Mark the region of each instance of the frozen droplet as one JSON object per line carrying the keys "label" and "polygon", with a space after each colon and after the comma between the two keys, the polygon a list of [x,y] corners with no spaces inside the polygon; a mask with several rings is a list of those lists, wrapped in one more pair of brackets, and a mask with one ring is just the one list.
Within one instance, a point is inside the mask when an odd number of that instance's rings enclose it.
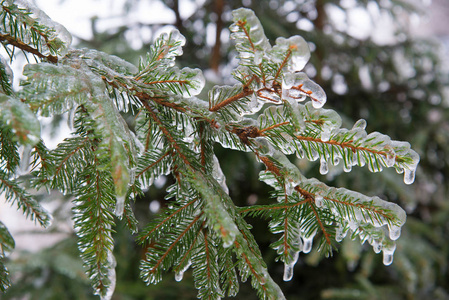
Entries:
{"label": "frozen droplet", "polygon": [[354,123],[356,124],[354,124],[352,129],[354,130],[357,129],[365,130],[367,125],[367,124],[366,120],[363,119],[359,119],[359,120]]}
{"label": "frozen droplet", "polygon": [[121,218],[123,214],[124,210],[125,204],[126,195],[122,195],[124,196],[117,196],[116,198],[115,215],[119,218]]}
{"label": "frozen droplet", "polygon": [[179,282],[183,279],[184,272],[175,272],[175,279],[178,283]]}
{"label": "frozen droplet", "polygon": [[310,235],[312,236],[305,238],[307,237],[302,237],[303,241],[303,247],[302,251],[305,253],[309,253],[310,252],[312,248],[314,235]]}
{"label": "frozen droplet", "polygon": [[379,251],[381,251],[383,246],[382,247],[382,242],[378,240],[374,240],[372,244],[373,249],[376,254],[381,252]]}
{"label": "frozen droplet", "polygon": [[320,160],[320,174],[324,175],[328,173],[329,170],[327,161],[326,161],[324,157],[323,156]]}
{"label": "frozen droplet", "polygon": [[323,202],[324,198],[323,197],[319,195],[315,195],[315,205],[319,208],[323,206]]}
{"label": "frozen droplet", "polygon": [[183,279],[183,276],[185,272],[191,265],[191,260],[189,259],[185,265],[182,268],[175,272],[175,280],[179,282],[180,281]]}
{"label": "frozen droplet", "polygon": [[338,165],[340,161],[339,157],[335,157],[333,161],[333,165]]}
{"label": "frozen droplet", "polygon": [[319,157],[319,152],[315,149],[316,148],[312,146],[310,150],[310,159],[313,161],[317,160]]}
{"label": "frozen droplet", "polygon": [[294,271],[294,264],[284,264],[284,269],[283,280],[286,281],[290,281],[292,279]]}
{"label": "frozen droplet", "polygon": [[394,244],[390,244],[392,245],[384,246],[382,250],[383,252],[383,264],[386,266],[391,265],[391,264],[393,261],[393,255],[396,248],[396,245]]}
{"label": "frozen droplet", "polygon": [[396,240],[400,237],[401,233],[401,227],[399,226],[395,226],[391,225],[393,226],[389,226],[389,236],[391,240]]}
{"label": "frozen droplet", "polygon": [[349,163],[345,161],[344,165],[343,166],[343,171],[347,173],[350,172],[351,172],[352,168],[352,165]]}
{"label": "frozen droplet", "polygon": [[257,66],[258,65],[263,62],[262,61],[262,60],[264,52],[262,51],[255,51],[254,56],[254,62]]}
{"label": "frozen droplet", "polygon": [[415,170],[411,170],[406,168],[404,168],[404,183],[407,184],[412,184],[414,182],[415,178]]}
{"label": "frozen droplet", "polygon": [[331,131],[326,128],[321,132],[321,139],[324,143],[325,142],[329,141],[331,135]]}
{"label": "frozen droplet", "polygon": [[296,156],[299,160],[300,159],[304,158],[304,152],[302,148],[301,149],[301,145],[298,145],[298,146],[296,150]]}
{"label": "frozen droplet", "polygon": [[345,237],[347,233],[347,229],[345,232],[344,228],[342,224],[339,224],[339,225],[336,230],[335,240],[338,242],[341,242]]}

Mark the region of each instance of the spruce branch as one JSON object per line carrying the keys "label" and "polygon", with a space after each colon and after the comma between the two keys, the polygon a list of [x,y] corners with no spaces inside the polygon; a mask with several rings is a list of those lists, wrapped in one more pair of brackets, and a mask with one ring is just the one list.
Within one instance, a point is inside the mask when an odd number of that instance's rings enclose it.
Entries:
{"label": "spruce branch", "polygon": [[[385,134],[365,132],[366,122],[359,119],[352,129],[341,128],[341,119],[337,112],[322,108],[326,101],[325,92],[302,71],[310,56],[307,42],[302,37],[278,38],[273,46],[268,42],[260,22],[251,10],[240,9],[233,12],[232,35],[241,61],[233,74],[239,83],[232,86],[215,86],[209,90],[206,100],[198,98],[206,82],[200,69],[178,68],[174,59],[181,54],[186,39],[176,30],[157,38],[137,67],[115,56],[91,49],[67,50],[68,44],[59,34],[56,24],[43,25],[41,19],[34,17],[32,8],[23,8],[4,0],[1,12],[0,39],[53,63],[42,62],[26,66],[20,92],[12,92],[6,63],[1,62],[0,77],[6,79],[0,99],[0,190],[10,202],[16,202],[25,214],[46,226],[49,218],[34,199],[19,184],[15,176],[19,163],[18,144],[32,149],[32,187],[58,190],[74,196],[73,220],[81,256],[95,292],[105,299],[111,299],[115,284],[114,232],[115,218],[123,219],[129,230],[136,234],[138,227],[131,203],[160,176],[172,176],[176,182],[168,187],[166,199],[170,204],[140,231],[137,239],[146,249],[140,268],[142,279],[148,284],[155,284],[162,280],[162,272],[173,270],[178,281],[190,266],[200,299],[212,299],[237,295],[239,287],[237,271],[243,282],[250,277],[252,285],[261,299],[284,299],[281,289],[270,276],[258,245],[244,217],[269,218],[268,228],[278,239],[270,245],[284,264],[284,280],[291,280],[299,253],[311,251],[314,240],[319,240],[318,250],[329,256],[336,244],[347,235],[371,243],[375,252],[384,251],[384,264],[391,264],[396,240],[405,221],[405,212],[396,204],[341,188],[330,187],[315,179],[307,179],[287,155],[296,154],[298,159],[319,160],[321,174],[328,173],[329,164],[338,165],[341,159],[345,172],[355,165],[366,166],[375,173],[389,166],[404,174],[405,183],[413,182],[419,157],[408,143],[393,141]],[[229,188],[214,149],[215,142],[234,150],[250,152],[265,166],[258,179],[272,187],[271,203],[237,208],[229,195]],[[35,115],[53,116],[74,111],[74,133],[52,150],[48,150],[40,139],[39,125]],[[6,270],[0,257],[0,286],[3,290],[8,284]],[[135,126],[125,122],[124,114],[135,116]]]}
{"label": "spruce branch", "polygon": [[19,209],[21,209],[24,215],[31,220],[36,222],[43,227],[48,227],[51,223],[52,218],[50,214],[30,195],[17,184],[17,183],[10,179],[8,175],[1,170],[0,171],[0,193],[5,195],[6,202],[15,203]]}

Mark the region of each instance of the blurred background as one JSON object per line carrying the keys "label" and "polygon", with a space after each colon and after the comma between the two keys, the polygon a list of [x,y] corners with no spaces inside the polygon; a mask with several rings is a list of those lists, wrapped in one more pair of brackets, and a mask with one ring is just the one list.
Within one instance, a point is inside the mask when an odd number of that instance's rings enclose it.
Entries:
{"label": "blurred background", "polygon": [[[232,19],[231,11],[242,6],[253,9],[263,25],[267,36],[272,43],[279,36],[301,35],[308,41],[313,56],[306,67],[307,74],[323,87],[328,97],[325,107],[338,111],[343,117],[345,127],[350,127],[360,118],[368,120],[367,132],[378,131],[389,135],[392,139],[409,141],[421,157],[414,185],[407,186],[393,169],[374,174],[365,169],[356,167],[348,174],[335,166],[326,176],[320,175],[317,163],[293,159],[307,177],[315,177],[332,186],[345,187],[373,196],[377,195],[401,205],[408,213],[407,222],[398,241],[393,264],[387,267],[382,264],[382,256],[374,253],[371,247],[349,239],[344,240],[332,258],[326,259],[315,251],[305,255],[301,254],[292,281],[282,282],[283,263],[274,262],[275,252],[267,247],[275,239],[268,231],[266,221],[249,219],[271,274],[280,285],[288,299],[449,299],[449,203],[448,199],[449,167],[449,54],[449,0],[165,0],[36,0],[34,3],[73,34],[73,47],[89,47],[119,56],[137,65],[155,38],[162,32],[177,28],[188,38],[183,54],[176,62],[180,65],[204,69],[208,81],[203,98],[212,85],[232,83],[231,72],[237,63],[228,27]],[[12,276],[13,286],[0,299],[95,299],[79,259],[75,236],[71,229],[71,198],[53,193],[37,195],[53,214],[56,220],[49,230],[43,231],[0,201],[0,217],[16,238],[16,250],[9,256],[8,267]],[[118,220],[116,228],[117,287],[113,299],[197,299],[191,274],[187,271],[182,282],[175,282],[173,273],[168,273],[160,285],[147,287],[139,278],[139,262],[144,252]],[[231,196],[238,206],[267,203],[270,189],[258,180],[258,173],[262,168],[250,154],[221,149],[217,144],[216,150],[226,177]],[[137,217],[143,225],[167,204],[164,199],[165,189],[172,182],[172,178],[160,178],[142,199],[138,199],[134,205]],[[71,132],[65,122],[65,115],[52,120],[42,119],[47,145],[54,146]],[[258,299],[248,283],[243,283],[237,299]]]}

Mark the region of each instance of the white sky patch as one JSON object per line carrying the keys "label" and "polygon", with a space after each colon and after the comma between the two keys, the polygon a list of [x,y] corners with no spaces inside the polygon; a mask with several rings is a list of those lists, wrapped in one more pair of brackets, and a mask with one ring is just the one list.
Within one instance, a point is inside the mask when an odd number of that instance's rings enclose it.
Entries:
{"label": "white sky patch", "polygon": [[[169,9],[160,1],[155,0],[151,1],[142,1],[136,2],[136,6],[127,14],[123,11],[125,0],[88,0],[64,1],[62,4],[60,0],[36,0],[37,6],[47,14],[53,20],[61,24],[69,30],[75,37],[79,37],[83,39],[92,39],[91,18],[96,16],[100,18],[97,24],[97,28],[100,32],[123,25],[130,25],[138,23],[148,24],[169,23],[174,23],[175,19],[174,13]],[[196,10],[190,1],[187,3],[181,2],[182,16]]]}

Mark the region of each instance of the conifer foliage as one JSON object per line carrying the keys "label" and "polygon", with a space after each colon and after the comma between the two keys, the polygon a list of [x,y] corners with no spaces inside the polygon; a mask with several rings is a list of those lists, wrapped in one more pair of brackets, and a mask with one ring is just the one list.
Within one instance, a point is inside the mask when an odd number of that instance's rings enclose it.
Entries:
{"label": "conifer foliage", "polygon": [[[257,17],[248,8],[233,11],[232,37],[239,55],[239,65],[232,74],[238,83],[232,86],[214,86],[206,99],[197,98],[206,83],[201,70],[177,67],[174,59],[182,54],[185,38],[175,30],[158,38],[137,67],[117,57],[91,49],[72,49],[70,35],[62,26],[51,21],[42,11],[22,1],[3,0],[0,15],[0,39],[11,60],[18,49],[38,62],[26,65],[22,74],[26,77],[18,91],[12,89],[13,75],[5,58],[0,63],[0,192],[27,216],[44,227],[50,225],[51,217],[24,187],[20,174],[31,165],[31,186],[36,189],[58,190],[73,197],[73,218],[80,253],[94,290],[103,299],[110,299],[115,287],[114,230],[116,219],[123,219],[146,250],[140,266],[142,279],[148,284],[157,284],[165,272],[173,271],[177,281],[190,267],[200,299],[214,299],[237,295],[240,281],[249,279],[261,299],[284,299],[283,293],[270,276],[245,216],[269,219],[269,229],[277,239],[271,246],[285,266],[284,280],[291,280],[299,252],[308,253],[315,241],[324,255],[331,256],[334,246],[349,234],[350,238],[370,243],[376,253],[382,251],[385,266],[392,263],[395,245],[406,217],[404,210],[394,203],[341,188],[330,187],[314,178],[305,178],[289,155],[295,154],[298,159],[320,160],[320,173],[327,174],[329,164],[341,165],[347,173],[356,165],[378,172],[391,167],[404,174],[404,183],[412,184],[419,157],[406,142],[394,141],[379,132],[366,133],[364,120],[358,120],[351,129],[341,128],[341,119],[336,111],[322,108],[326,101],[325,92],[302,71],[310,56],[308,44],[302,37],[278,38],[273,46],[269,42]],[[259,179],[273,188],[272,204],[236,207],[230,197],[225,178],[213,150],[214,142],[235,150],[250,152],[266,167]],[[133,213],[133,201],[160,176],[173,176],[175,183],[167,189],[168,207],[149,224],[138,224]],[[42,140],[37,115],[51,116],[72,112],[74,132],[53,150],[48,150]],[[14,241],[5,226],[0,222],[0,287],[4,292],[10,284],[8,271],[4,265],[5,255],[14,248]],[[134,114],[135,124],[126,124],[122,113]],[[29,154],[20,158],[19,147]]]}

